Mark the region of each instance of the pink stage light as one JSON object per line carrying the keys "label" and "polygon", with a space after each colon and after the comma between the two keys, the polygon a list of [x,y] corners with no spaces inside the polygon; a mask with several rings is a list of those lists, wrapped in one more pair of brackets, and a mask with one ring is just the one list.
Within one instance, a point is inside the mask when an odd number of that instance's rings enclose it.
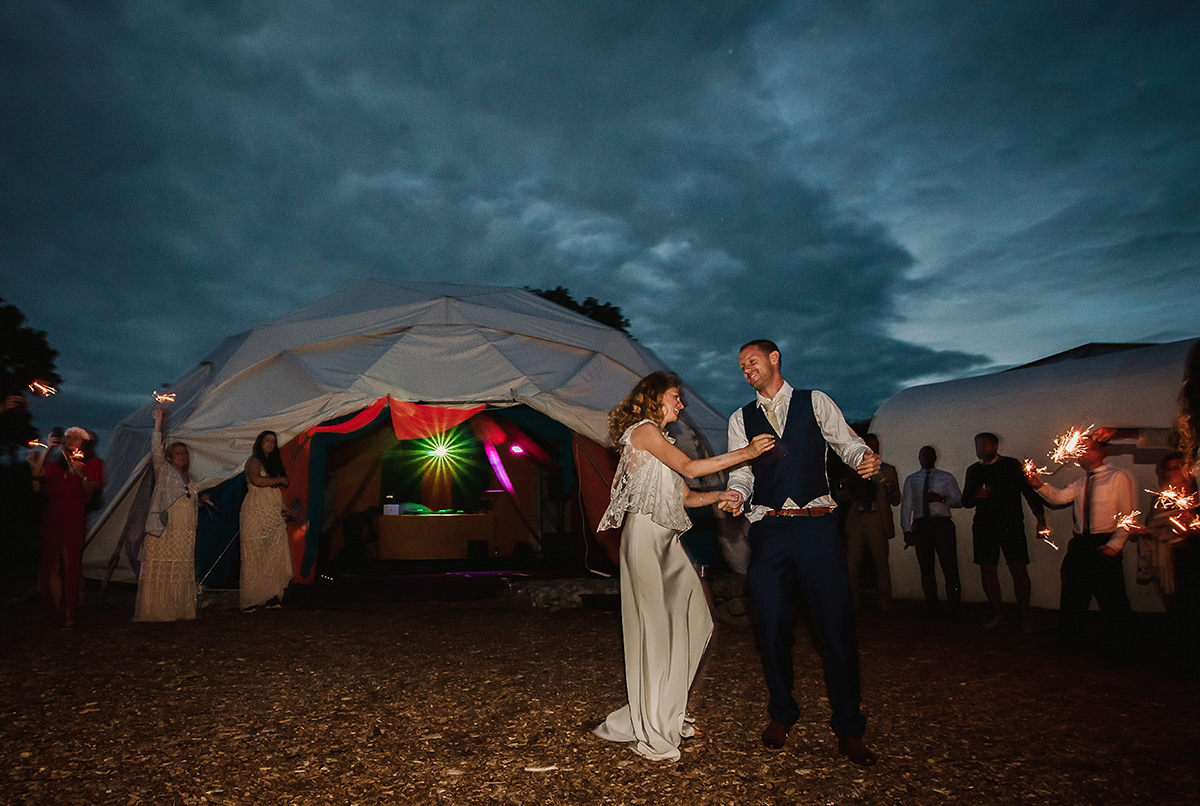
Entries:
{"label": "pink stage light", "polygon": [[497,479],[506,491],[511,495],[515,495],[515,491],[511,481],[500,459],[498,452],[493,444],[485,441],[483,445],[485,453]]}

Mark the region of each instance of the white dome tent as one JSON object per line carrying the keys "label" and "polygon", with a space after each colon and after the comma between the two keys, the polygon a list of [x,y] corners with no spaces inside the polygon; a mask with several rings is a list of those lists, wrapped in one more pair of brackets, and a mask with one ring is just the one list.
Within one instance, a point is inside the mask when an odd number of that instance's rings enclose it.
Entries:
{"label": "white dome tent", "polygon": [[[386,401],[394,408],[409,404],[455,410],[525,406],[567,427],[574,435],[603,444],[607,442],[607,414],[641,376],[667,367],[655,354],[621,332],[518,288],[364,280],[296,311],[228,339],[168,390],[177,396],[171,407],[169,438],[186,442],[191,452],[193,474],[200,490],[239,475],[257,435],[267,429],[278,433],[281,446],[334,418],[344,418]],[[135,579],[125,554],[117,550],[126,531],[140,529],[133,504],[149,473],[153,402],[118,424],[107,459],[109,503],[93,525],[84,555],[84,575],[129,582]],[[724,450],[726,420],[689,388],[685,422],[699,451]],[[587,512],[593,527],[600,514]]]}

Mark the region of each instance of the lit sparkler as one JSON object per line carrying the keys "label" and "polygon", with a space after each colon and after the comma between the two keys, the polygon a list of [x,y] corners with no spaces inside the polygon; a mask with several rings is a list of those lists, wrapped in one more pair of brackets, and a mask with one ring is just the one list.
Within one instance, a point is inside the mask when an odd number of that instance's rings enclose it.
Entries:
{"label": "lit sparkler", "polygon": [[1049,539],[1052,532],[1051,527],[1046,527],[1038,530],[1038,537],[1057,551],[1059,548],[1056,543]]}
{"label": "lit sparkler", "polygon": [[1058,464],[1064,464],[1069,460],[1077,459],[1083,454],[1087,446],[1087,439],[1094,427],[1094,423],[1086,428],[1071,428],[1065,433],[1055,438],[1054,443],[1054,450],[1048,454],[1052,461]]}
{"label": "lit sparkler", "polygon": [[176,393],[159,393],[157,390],[153,393],[155,402],[160,403],[174,402],[176,398]]}
{"label": "lit sparkler", "polygon": [[42,382],[35,380],[28,385],[28,388],[35,394],[47,397],[57,393],[57,389]]}
{"label": "lit sparkler", "polygon": [[47,449],[49,447],[47,445],[42,443],[38,440],[34,439],[35,440],[30,440],[27,444],[28,447],[32,449],[39,448],[43,449]]}
{"label": "lit sparkler", "polygon": [[1182,512],[1169,518],[1174,530],[1179,534],[1184,535],[1194,531],[1200,531],[1200,517],[1194,513],[1186,512]]}
{"label": "lit sparkler", "polygon": [[1048,467],[1043,466],[1041,467],[1037,466],[1033,459],[1026,458],[1024,461],[1023,468],[1026,475],[1040,475],[1049,473]]}
{"label": "lit sparkler", "polygon": [[1127,514],[1118,514],[1115,518],[1115,528],[1127,531],[1135,530],[1139,526],[1136,519],[1142,513],[1138,510],[1134,510]]}
{"label": "lit sparkler", "polygon": [[1195,508],[1200,497],[1197,493],[1187,494],[1172,487],[1168,487],[1163,490],[1157,492],[1153,490],[1146,489],[1146,491],[1158,495],[1154,505],[1155,509],[1173,509],[1186,510]]}

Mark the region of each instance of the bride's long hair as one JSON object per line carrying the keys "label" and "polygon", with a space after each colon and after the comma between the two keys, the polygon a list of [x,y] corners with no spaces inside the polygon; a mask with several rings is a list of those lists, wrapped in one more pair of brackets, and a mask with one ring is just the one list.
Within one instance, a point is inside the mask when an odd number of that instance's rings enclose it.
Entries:
{"label": "bride's long hair", "polygon": [[613,446],[619,446],[620,438],[628,427],[648,418],[661,426],[664,419],[663,398],[667,391],[673,388],[682,389],[681,380],[671,372],[656,371],[642,378],[631,391],[609,414],[609,437]]}

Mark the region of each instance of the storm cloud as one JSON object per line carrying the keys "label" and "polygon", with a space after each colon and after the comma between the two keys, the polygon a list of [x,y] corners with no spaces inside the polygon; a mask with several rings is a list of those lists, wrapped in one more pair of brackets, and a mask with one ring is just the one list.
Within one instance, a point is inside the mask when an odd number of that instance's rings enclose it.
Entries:
{"label": "storm cloud", "polygon": [[634,333],[719,408],[730,409],[749,394],[735,364],[738,345],[759,336],[779,341],[790,381],[828,390],[852,418],[866,417],[905,384],[1033,359],[1085,342],[1195,336],[1200,102],[1195,84],[1200,13],[1194,3],[1101,4],[1039,3],[573,2],[208,2],[177,0],[83,3],[17,0],[4,9],[0,83],[9,113],[0,118],[0,289],[59,350],[64,393],[35,413],[105,429],[228,336],[366,277],[567,288],[620,306]]}

